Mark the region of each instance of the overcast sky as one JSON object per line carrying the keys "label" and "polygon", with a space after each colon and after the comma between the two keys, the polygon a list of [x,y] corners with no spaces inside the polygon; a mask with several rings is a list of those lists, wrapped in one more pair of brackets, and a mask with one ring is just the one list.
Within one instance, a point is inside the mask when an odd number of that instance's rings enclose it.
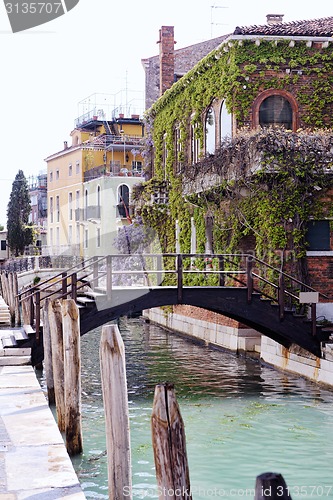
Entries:
{"label": "overcast sky", "polygon": [[103,0],[80,0],[78,5],[66,14],[44,25],[12,35],[4,4],[0,4],[1,82],[0,134],[2,145],[0,163],[1,194],[0,199],[0,224],[6,225],[6,211],[13,180],[18,170],[22,169],[27,177],[46,168],[45,157],[63,148],[63,141],[68,140],[76,118],[80,113],[79,102],[94,93],[114,94],[125,88],[136,91],[135,96],[143,95],[144,75],[141,59],[157,55],[159,30],[162,25],[172,25],[175,29],[176,49],[232,32],[236,26],[245,26],[266,23],[266,14],[284,14],[284,22],[333,16],[332,0],[319,0],[315,2],[305,2],[301,0],[222,0],[218,1],[208,0],[125,0],[121,1]]}

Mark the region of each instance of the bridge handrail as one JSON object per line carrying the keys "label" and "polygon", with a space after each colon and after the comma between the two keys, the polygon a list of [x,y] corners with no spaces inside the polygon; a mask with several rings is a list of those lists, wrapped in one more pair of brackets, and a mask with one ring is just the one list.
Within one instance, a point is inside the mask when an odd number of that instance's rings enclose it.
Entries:
{"label": "bridge handrail", "polygon": [[[225,286],[223,275],[247,288],[248,301],[251,302],[253,292],[259,293],[270,300],[279,304],[280,308],[280,317],[283,318],[285,305],[284,296],[294,301],[300,300],[293,287],[288,289],[285,284],[285,280],[289,280],[289,284],[294,283],[304,290],[311,291],[317,290],[287,273],[248,253],[240,254],[232,254],[188,253],[182,254],[174,253],[158,254],[154,253],[140,254],[121,254],[104,256],[94,256],[73,266],[66,271],[62,271],[42,282],[33,286],[28,290],[21,291],[18,295],[20,302],[30,299],[32,306],[36,311],[36,324],[37,322],[37,309],[39,310],[43,301],[55,295],[59,298],[71,297],[76,300],[78,291],[87,286],[91,286],[93,290],[98,287],[100,278],[106,278],[106,292],[109,297],[113,286],[112,279],[113,275],[129,274],[134,275],[143,275],[145,279],[144,283],[151,288],[151,275],[156,276],[162,274],[175,274],[177,278],[178,300],[182,303],[183,278],[184,274],[201,274],[206,275],[213,274],[218,276],[218,286]],[[142,264],[142,269],[125,270],[112,267],[112,260],[121,258],[139,258]],[[216,269],[212,269],[192,267],[193,259],[203,259],[211,261],[218,260]],[[263,275],[264,273],[254,271],[258,264],[260,270],[267,268],[275,272],[278,279],[278,285]],[[174,258],[175,262],[172,269],[163,269],[163,259]],[[145,269],[148,258],[157,258],[156,269]],[[191,259],[189,263],[190,269],[184,269],[184,259]],[[226,261],[236,269],[225,269],[224,265]],[[269,286],[265,288],[258,286],[259,281]],[[276,291],[276,296],[272,296],[271,290]],[[321,297],[328,299],[326,295],[319,293]],[[244,269],[244,258],[247,266]],[[34,296],[36,304],[32,304]],[[293,307],[296,303],[290,302]],[[245,280],[240,279],[245,275]]]}
{"label": "bridge handrail", "polygon": [[[309,285],[308,285],[294,277],[283,271],[255,257],[250,254],[244,254],[244,256],[246,256],[250,257],[257,262],[267,267],[281,275],[306,288],[308,289],[306,290],[317,292],[317,290]],[[329,297],[324,294],[320,292],[318,292],[320,296],[324,298],[329,299]]]}
{"label": "bridge handrail", "polygon": [[[43,282],[30,287],[31,293],[32,294],[26,295],[27,291],[26,290],[20,291],[16,296],[20,299],[23,294],[24,298],[20,300],[26,300],[34,295],[34,291],[38,289],[39,292],[45,291],[51,287],[49,286],[53,286],[59,283],[62,283],[64,276],[63,277],[64,272],[65,272],[68,279],[73,274],[68,274],[68,272],[76,270],[81,271],[85,269],[90,265],[92,261],[96,262],[96,257],[91,257],[86,260],[81,262],[81,264],[77,264],[69,268],[65,271],[62,271],[43,281]],[[47,286],[43,288],[40,287],[48,283],[51,284]],[[106,257],[102,257],[99,259],[103,259]],[[83,262],[86,265],[82,266]]]}

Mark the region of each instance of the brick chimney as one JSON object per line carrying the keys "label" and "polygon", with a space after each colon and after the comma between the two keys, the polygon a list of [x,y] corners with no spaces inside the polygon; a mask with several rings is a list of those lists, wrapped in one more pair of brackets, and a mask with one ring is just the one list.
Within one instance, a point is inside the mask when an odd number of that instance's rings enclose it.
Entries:
{"label": "brick chimney", "polygon": [[284,14],[267,14],[266,17],[267,23],[268,25],[272,25],[276,24],[284,22],[283,21]]}
{"label": "brick chimney", "polygon": [[174,36],[174,26],[162,26],[159,32],[159,39],[160,49],[159,53],[160,71],[160,97],[168,89],[173,85],[174,81],[174,43],[175,45]]}

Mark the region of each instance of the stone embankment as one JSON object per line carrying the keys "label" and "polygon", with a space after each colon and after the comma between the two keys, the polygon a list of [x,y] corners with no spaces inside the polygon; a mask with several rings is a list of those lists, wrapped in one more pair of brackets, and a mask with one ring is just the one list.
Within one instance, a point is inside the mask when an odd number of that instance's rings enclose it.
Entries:
{"label": "stone embankment", "polygon": [[323,358],[319,358],[295,345],[287,349],[278,343],[254,330],[240,323],[213,312],[190,306],[179,305],[174,307],[174,311],[170,312],[167,308],[154,308],[144,311],[143,316],[152,322],[174,331],[210,345],[260,359],[263,362],[275,368],[296,374],[318,383],[322,383],[333,388],[333,343],[327,343],[323,349]]}

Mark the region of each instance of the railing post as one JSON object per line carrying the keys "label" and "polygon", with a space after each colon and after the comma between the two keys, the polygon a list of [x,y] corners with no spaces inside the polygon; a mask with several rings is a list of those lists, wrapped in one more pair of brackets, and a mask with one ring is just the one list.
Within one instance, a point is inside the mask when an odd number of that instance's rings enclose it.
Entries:
{"label": "railing post", "polygon": [[36,309],[35,314],[35,326],[36,336],[36,340],[38,343],[40,336],[40,291],[36,291],[35,296],[35,305]]}
{"label": "railing post", "polygon": [[177,293],[178,303],[182,303],[183,295],[183,265],[182,256],[181,254],[177,254]]}
{"label": "railing post", "polygon": [[285,308],[285,298],[284,289],[285,291],[284,277],[282,273],[280,273],[279,277],[278,296],[279,312],[279,316],[280,320],[284,320]]}
{"label": "railing post", "polygon": [[224,258],[221,256],[218,257],[219,265],[219,286],[221,286],[221,287],[225,285],[225,277],[223,273],[224,273]]}
{"label": "railing post", "polygon": [[34,303],[34,296],[33,291],[35,289],[33,289],[31,290],[30,291],[31,294],[30,299],[30,325],[33,326],[35,316],[34,311],[35,304]]}
{"label": "railing post", "polygon": [[67,295],[67,272],[63,272],[62,275],[62,295],[65,299]]}
{"label": "railing post", "polygon": [[111,300],[112,290],[112,256],[110,255],[109,254],[106,258],[106,280],[107,296],[107,300],[110,301]]}
{"label": "railing post", "polygon": [[247,299],[248,303],[251,303],[252,299],[253,287],[253,277],[252,273],[253,263],[252,256],[247,256],[246,260],[246,264],[247,284]]}
{"label": "railing post", "polygon": [[312,334],[314,336],[316,336],[317,329],[316,324],[316,303],[312,303],[311,306],[311,316]]}
{"label": "railing post", "polygon": [[98,267],[97,256],[95,256],[93,262],[93,279],[92,288],[93,290],[98,287]]}
{"label": "railing post", "polygon": [[71,276],[71,297],[76,303],[77,297],[77,273],[73,273]]}
{"label": "railing post", "polygon": [[162,282],[162,264],[163,266],[162,255],[160,254],[159,253],[156,257],[156,271],[157,269],[156,278],[156,285],[159,286]]}

